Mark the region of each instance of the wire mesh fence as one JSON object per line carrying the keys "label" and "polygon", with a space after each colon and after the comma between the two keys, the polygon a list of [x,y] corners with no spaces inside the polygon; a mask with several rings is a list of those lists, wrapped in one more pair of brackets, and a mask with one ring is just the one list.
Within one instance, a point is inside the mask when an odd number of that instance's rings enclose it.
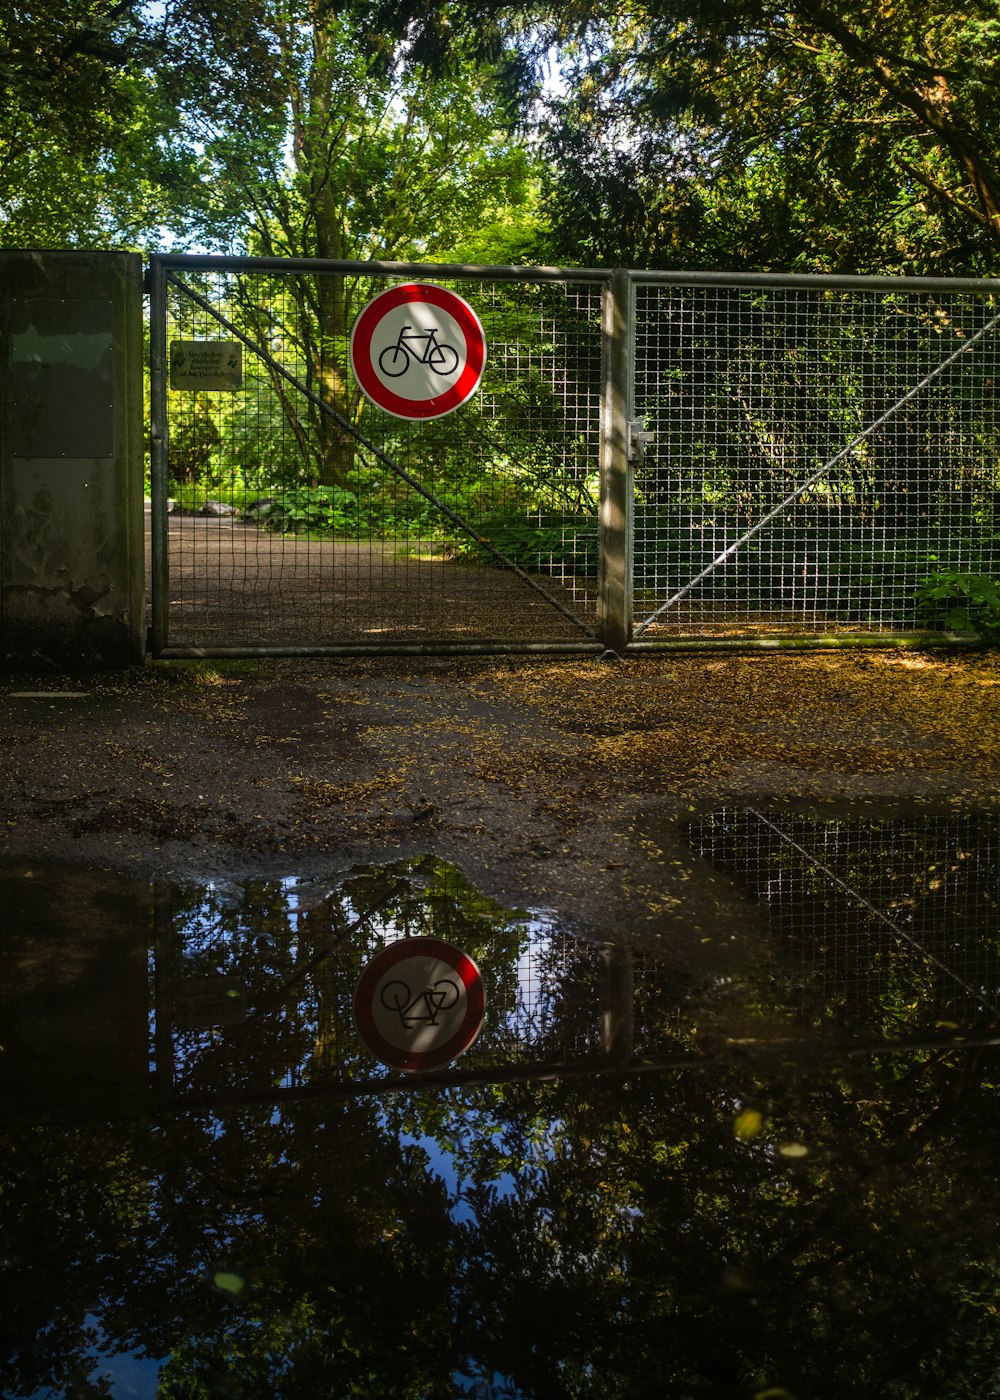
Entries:
{"label": "wire mesh fence", "polygon": [[[507,283],[496,280],[437,279],[473,304],[487,334],[488,354],[480,391],[461,412],[429,421],[407,421],[368,404],[349,366],[349,335],[357,313],[393,280],[294,264],[261,268],[229,263],[171,271],[165,290],[167,472],[169,500],[162,578],[153,585],[168,595],[166,631],[169,646],[281,648],[372,647],[425,642],[593,641],[596,600],[598,453],[601,384],[600,285],[592,282]],[[182,362],[186,348],[229,343],[243,366],[235,388],[199,390]]]}
{"label": "wire mesh fence", "polygon": [[1000,321],[996,296],[956,291],[944,283],[922,290],[770,285],[668,285],[639,281],[636,290],[635,412],[653,438],[636,470],[635,579],[636,635],[906,631],[919,627],[916,587],[936,570],[995,573],[1000,563],[999,418],[994,388],[1000,372]]}
{"label": "wire mesh fence", "polygon": [[[918,587],[940,573],[995,575],[1000,569],[1000,306],[991,285],[892,279],[750,278],[528,269],[414,269],[468,300],[482,324],[488,349],[481,387],[459,411],[427,421],[407,421],[368,402],[350,366],[350,328],[366,303],[408,274],[365,266],[171,258],[154,260],[154,440],[165,444],[154,460],[152,619],[155,651],[557,647],[671,643],[685,638],[884,637],[943,628],[943,616],[920,608]],[[187,349],[230,346],[240,364],[238,383],[202,387],[178,370]],[[609,578],[626,580],[616,619],[602,589]],[[620,276],[631,289],[626,304],[614,301]]]}
{"label": "wire mesh fence", "polygon": [[857,1043],[981,1033],[1000,1029],[1000,826],[990,814],[920,814],[890,819],[721,808],[692,824],[688,834],[693,847],[715,867],[727,872],[763,906],[778,955],[770,994],[775,1008],[790,1008],[809,1024],[834,1026]]}

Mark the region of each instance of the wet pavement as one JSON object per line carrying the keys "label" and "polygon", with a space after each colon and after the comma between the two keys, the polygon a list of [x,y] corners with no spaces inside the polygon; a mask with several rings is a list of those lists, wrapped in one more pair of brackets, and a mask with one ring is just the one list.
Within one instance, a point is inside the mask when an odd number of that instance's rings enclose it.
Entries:
{"label": "wet pavement", "polygon": [[[1000,999],[1000,821],[979,811],[783,807],[723,807],[642,823],[651,852],[687,851],[691,905],[675,877],[657,923],[609,928],[603,940],[545,907],[510,908],[478,891],[463,871],[431,854],[303,877],[155,883],[38,862],[0,868],[3,926],[0,1174],[7,1284],[0,1375],[3,1396],[712,1397],[974,1396],[993,1394],[1000,1353],[996,1324]],[[401,1069],[388,1043],[407,1046],[420,1068]]]}

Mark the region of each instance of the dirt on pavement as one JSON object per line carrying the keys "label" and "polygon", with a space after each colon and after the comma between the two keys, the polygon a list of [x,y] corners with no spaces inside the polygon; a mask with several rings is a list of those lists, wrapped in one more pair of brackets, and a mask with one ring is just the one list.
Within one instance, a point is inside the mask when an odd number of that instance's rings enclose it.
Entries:
{"label": "dirt on pavement", "polygon": [[0,689],[0,718],[7,776],[0,805],[1,858],[21,862],[61,861],[156,881],[318,874],[430,852],[460,865],[482,890],[519,907],[545,907],[602,936],[660,930],[674,919],[696,940],[727,913],[732,891],[695,861],[676,826],[688,813],[722,805],[857,806],[877,812],[909,806],[1000,808],[1000,658],[993,653],[834,652],[744,655],[658,654],[615,662],[552,658],[402,659],[157,662],[124,674],[6,675]]}

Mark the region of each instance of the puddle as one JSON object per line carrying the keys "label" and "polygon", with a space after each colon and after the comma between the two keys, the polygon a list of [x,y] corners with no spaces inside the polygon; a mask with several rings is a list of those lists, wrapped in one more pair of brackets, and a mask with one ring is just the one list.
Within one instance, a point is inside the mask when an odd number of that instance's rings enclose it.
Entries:
{"label": "puddle", "polygon": [[1000,825],[994,815],[914,812],[904,817],[782,810],[730,809],[711,813],[687,829],[691,846],[715,868],[726,872],[764,910],[776,961],[775,988],[779,1004],[795,1007],[813,1023],[840,1027],[847,1044],[912,1041],[935,1036],[986,1035],[1000,1026]]}
{"label": "puddle", "polygon": [[[478,893],[458,870],[428,857],[321,879],[149,886],[59,867],[3,869],[0,1197],[8,1278],[0,1391],[9,1396],[120,1395],[530,1397],[947,1395],[992,1393],[1000,1352],[992,1317],[998,1252],[994,1181],[1000,1141],[996,1048],[1000,998],[1000,829],[994,816],[719,810],[670,829],[737,920],[733,958],[691,963],[665,940],[587,942],[545,911],[511,910]],[[411,938],[461,949],[483,984],[484,1020],[458,1057],[414,1074],[379,1061],[358,1029],[353,1000],[374,960],[391,953],[394,984],[404,983]],[[372,994],[392,1020],[435,1023],[451,1010],[466,964],[434,962],[433,995]]]}
{"label": "puddle", "polygon": [[[615,995],[617,982],[627,975],[628,953],[575,938],[545,914],[508,910],[477,893],[456,868],[428,858],[357,871],[334,883],[317,880],[250,883],[242,886],[160,890],[156,903],[156,1086],[159,1107],[219,1106],[257,1100],[327,1099],[434,1085],[509,1080],[606,1068],[619,1060]],[[415,939],[438,939],[472,958],[482,980],[486,1015],[470,1049],[435,1073],[411,1074],[380,1062],[364,1042],[356,1022],[354,995],[365,968],[390,947]]]}

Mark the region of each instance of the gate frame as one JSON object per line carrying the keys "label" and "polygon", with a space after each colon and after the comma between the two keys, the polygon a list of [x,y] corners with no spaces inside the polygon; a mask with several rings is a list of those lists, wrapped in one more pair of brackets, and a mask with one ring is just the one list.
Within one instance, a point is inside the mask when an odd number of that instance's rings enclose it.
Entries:
{"label": "gate frame", "polygon": [[[671,271],[279,258],[177,253],[151,255],[146,280],[150,303],[151,605],[148,651],[154,659],[219,657],[577,653],[612,657],[660,651],[720,651],[848,649],[922,649],[928,646],[975,647],[984,644],[977,634],[927,630],[907,632],[839,632],[728,637],[700,636],[641,638],[649,617],[634,634],[633,597],[633,462],[641,450],[642,424],[634,419],[635,292],[638,286],[655,286],[903,292],[942,291],[1000,296],[1000,279],[869,276],[835,274]],[[601,286],[602,357],[599,438],[597,628],[594,640],[537,642],[502,641],[254,646],[170,646],[168,627],[168,560],[167,288],[170,272],[199,271],[325,272],[345,275],[536,283],[595,283]],[[754,534],[770,520],[770,515],[753,527]]]}
{"label": "gate frame", "polygon": [[[620,402],[628,371],[618,361],[623,343],[627,352],[629,316],[611,308],[613,273],[609,270],[397,262],[248,257],[202,254],[157,254],[150,257],[147,281],[150,303],[150,417],[152,605],[148,647],[154,659],[217,657],[470,654],[545,653],[620,654],[627,641],[628,586],[621,567],[621,555],[611,558],[612,544],[622,550],[624,524],[617,518],[626,489]],[[601,485],[598,512],[598,616],[596,632],[580,620],[578,624],[590,637],[579,641],[521,642],[445,642],[255,646],[173,646],[169,644],[167,535],[168,509],[167,326],[167,290],[171,272],[202,271],[324,272],[345,275],[539,283],[596,283],[602,285],[602,359],[599,433]],[[608,326],[615,326],[618,356],[609,351]],[[363,434],[348,424],[350,431],[372,451]],[[613,529],[601,526],[604,518],[616,521]]]}

